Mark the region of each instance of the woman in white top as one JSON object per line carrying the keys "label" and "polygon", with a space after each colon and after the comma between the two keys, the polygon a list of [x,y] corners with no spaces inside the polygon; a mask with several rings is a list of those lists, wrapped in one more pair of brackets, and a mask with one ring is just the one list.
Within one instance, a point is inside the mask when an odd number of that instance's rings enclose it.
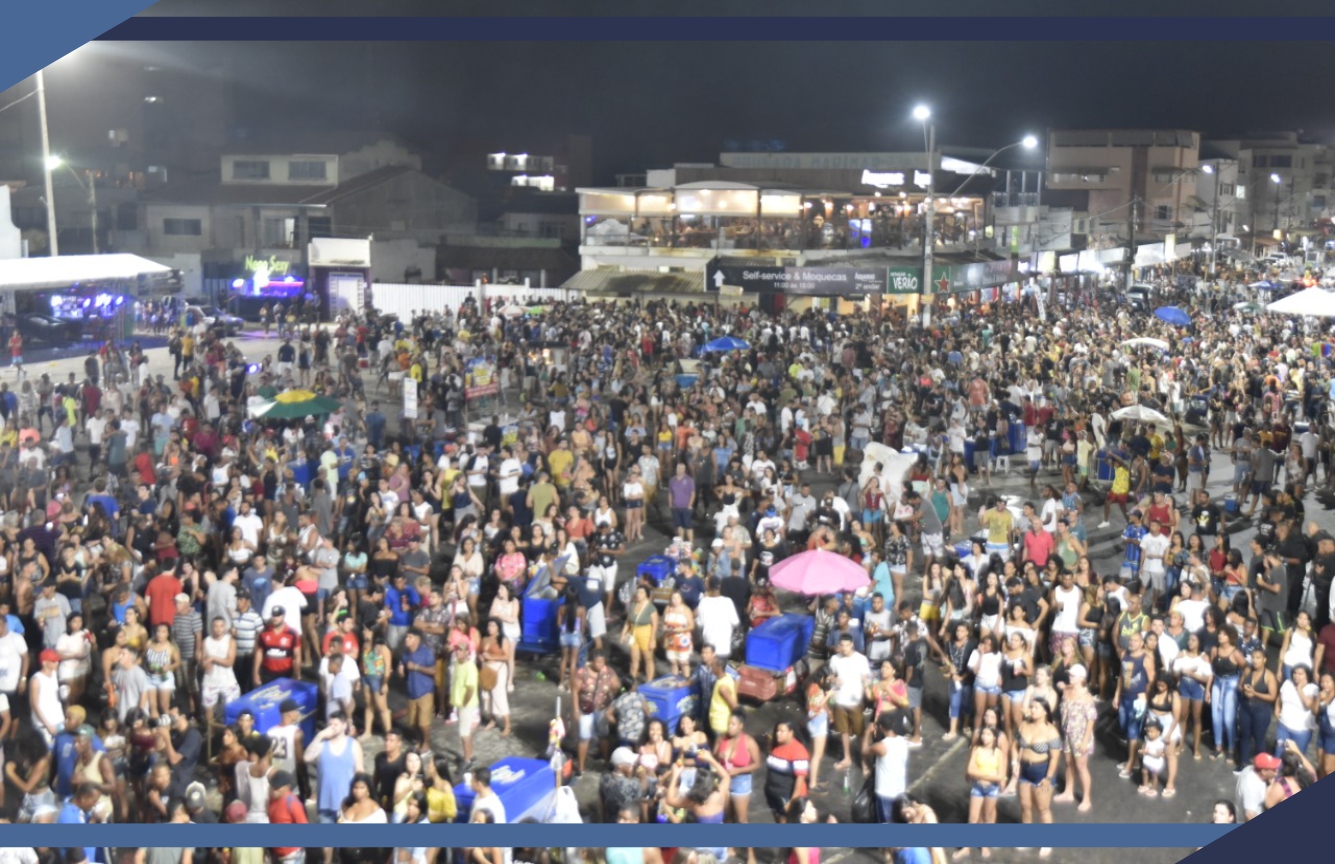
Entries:
{"label": "woman in white top", "polygon": [[986,710],[996,708],[1000,697],[1000,669],[1003,655],[997,650],[996,638],[990,633],[982,636],[977,646],[966,663],[975,676],[974,685],[974,731],[976,735],[980,727]]}
{"label": "woman in white top", "polygon": [[1298,666],[1305,666],[1311,669],[1314,665],[1314,655],[1316,640],[1311,618],[1308,611],[1298,611],[1293,627],[1286,632],[1279,652],[1282,673],[1281,680],[1286,681],[1290,679],[1292,670]]}
{"label": "woman in white top", "polygon": [[84,693],[91,668],[91,656],[93,645],[93,636],[83,625],[83,615],[78,612],[72,612],[67,620],[67,631],[58,638],[55,648],[60,657],[57,673],[59,684],[65,693],[65,703],[72,705],[80,702]]}
{"label": "woman in white top", "polygon": [[1277,705],[1278,722],[1276,730],[1276,753],[1281,756],[1285,751],[1285,740],[1292,740],[1300,752],[1305,754],[1312,738],[1315,727],[1315,712],[1318,690],[1317,685],[1311,681],[1311,672],[1307,666],[1297,665],[1291,671],[1291,678],[1281,685]]}
{"label": "woman in white top", "polygon": [[637,466],[633,464],[622,487],[622,498],[625,504],[626,518],[625,537],[628,545],[642,539],[643,525],[644,521],[645,489],[642,480],[642,470]]}
{"label": "woman in white top", "polygon": [[265,753],[255,753],[252,743],[246,743],[251,759],[238,762],[235,767],[237,799],[246,804],[248,809],[245,820],[247,824],[269,824],[268,809],[270,798],[269,772],[271,765],[271,748]]}
{"label": "woman in white top", "polygon": [[236,653],[235,639],[228,633],[225,619],[216,616],[210,623],[210,635],[204,639],[200,663],[203,674],[201,691],[203,704],[206,710],[212,709],[221,696],[224,704],[239,698],[241,694],[234,668]]}
{"label": "woman in white top", "polygon": [[350,794],[343,803],[338,821],[341,824],[389,824],[386,812],[371,794],[372,778],[366,773],[357,773],[352,780]]}
{"label": "woman in white top", "polygon": [[1212,685],[1213,671],[1209,657],[1202,653],[1199,635],[1193,633],[1187,636],[1187,645],[1171,663],[1171,672],[1178,678],[1179,708],[1178,722],[1185,736],[1189,718],[1195,731],[1193,742],[1193,758],[1200,759],[1200,749],[1202,734],[1202,714],[1205,695]]}

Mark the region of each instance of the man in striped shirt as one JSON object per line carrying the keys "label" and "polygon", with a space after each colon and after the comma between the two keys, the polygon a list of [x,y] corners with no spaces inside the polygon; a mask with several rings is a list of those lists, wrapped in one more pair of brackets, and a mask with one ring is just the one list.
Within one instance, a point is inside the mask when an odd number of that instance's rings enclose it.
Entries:
{"label": "man in striped shirt", "polygon": [[236,612],[233,616],[231,632],[236,642],[236,657],[233,669],[244,670],[236,676],[243,695],[253,689],[253,681],[250,671],[253,667],[253,657],[259,632],[264,626],[263,618],[254,609],[250,592],[239,590],[236,596]]}
{"label": "man in striped shirt", "polygon": [[767,759],[767,771],[764,788],[765,798],[770,807],[776,822],[783,823],[787,821],[788,808],[792,801],[807,794],[807,779],[810,769],[810,756],[806,748],[795,736],[792,724],[787,721],[781,721],[775,727],[774,738],[775,744]]}
{"label": "man in striped shirt", "polygon": [[198,651],[203,629],[202,618],[191,604],[189,595],[182,593],[175,596],[176,609],[171,628],[172,638],[179,650],[181,662],[178,672],[178,686],[183,687],[187,695],[191,715],[196,711],[198,687]]}

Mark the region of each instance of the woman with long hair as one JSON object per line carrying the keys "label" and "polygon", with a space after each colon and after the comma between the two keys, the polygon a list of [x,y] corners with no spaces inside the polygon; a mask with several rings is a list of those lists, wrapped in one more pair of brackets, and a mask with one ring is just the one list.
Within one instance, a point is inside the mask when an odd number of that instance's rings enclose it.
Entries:
{"label": "woman with long hair", "polygon": [[586,609],[580,604],[578,589],[573,585],[567,585],[564,592],[564,601],[557,609],[557,626],[560,655],[558,678],[558,691],[563,692],[571,686],[578,666],[578,654],[587,633]]}
{"label": "woman with long hair", "polygon": [[1170,671],[1177,678],[1180,710],[1178,721],[1185,737],[1189,723],[1194,735],[1192,740],[1193,758],[1197,760],[1201,759],[1201,741],[1203,737],[1202,715],[1207,693],[1211,689],[1213,674],[1209,657],[1202,652],[1200,635],[1192,633],[1187,636],[1187,645],[1173,660]]}
{"label": "woman with long hair", "polygon": [[[998,730],[988,727],[984,727],[979,730],[978,740],[971,749],[966,768],[966,778],[971,784],[968,824],[995,824],[997,815],[997,800],[1006,781],[1006,755],[998,745]],[[961,860],[969,855],[970,847],[963,847],[954,854],[954,860]],[[987,859],[991,857],[991,848],[980,847],[980,857]]]}
{"label": "woman with long hair", "polygon": [[363,733],[359,740],[365,741],[372,735],[375,718],[380,719],[384,734],[388,734],[391,729],[391,714],[388,702],[389,681],[394,667],[392,654],[386,642],[385,634],[377,628],[365,625],[363,632],[361,663],[361,674],[364,685],[363,690],[365,703]]}
{"label": "woman with long hair", "polygon": [[643,667],[645,681],[654,681],[656,637],[659,624],[659,617],[656,606],[652,601],[649,588],[642,583],[636,586],[621,636],[622,642],[629,647],[629,677],[633,680],[638,680],[638,674]]}
{"label": "woman with long hair", "polygon": [[497,721],[501,723],[500,737],[509,737],[511,733],[510,711],[508,702],[510,653],[507,647],[508,640],[503,633],[501,622],[493,618],[487,621],[479,652],[479,658],[483,668],[491,670],[495,680],[494,686],[482,691],[481,709],[487,720],[483,728],[489,730],[495,728]]}
{"label": "woman with long hair", "polygon": [[999,712],[1005,709],[998,706],[1002,691],[1001,686],[1001,667],[1004,660],[1003,655],[996,649],[997,639],[990,633],[984,633],[968,661],[968,667],[974,676],[974,700],[973,727],[976,734],[987,711]]}
{"label": "woman with long hair", "polygon": [[497,586],[497,592],[492,602],[489,612],[489,617],[499,622],[507,651],[507,692],[513,693],[515,688],[515,649],[521,634],[520,618],[521,606],[519,599],[514,597],[510,584],[501,581]]}
{"label": "woman with long hair", "polygon": [[1316,773],[1320,779],[1335,772],[1335,675],[1328,671],[1323,671],[1320,676],[1315,712],[1317,717],[1317,756]]}

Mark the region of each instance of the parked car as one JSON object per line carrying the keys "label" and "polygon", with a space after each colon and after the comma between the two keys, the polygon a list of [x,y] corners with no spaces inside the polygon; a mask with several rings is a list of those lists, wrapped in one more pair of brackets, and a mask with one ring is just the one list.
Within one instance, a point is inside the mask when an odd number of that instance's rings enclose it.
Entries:
{"label": "parked car", "polygon": [[81,328],[78,322],[67,321],[50,315],[37,313],[17,316],[16,322],[18,330],[26,343],[56,346],[63,346],[79,340],[81,333]]}
{"label": "parked car", "polygon": [[1152,288],[1144,285],[1133,285],[1127,292],[1128,303],[1134,312],[1143,313],[1149,313],[1152,308]]}
{"label": "parked car", "polygon": [[192,326],[202,319],[208,329],[217,331],[226,336],[235,335],[241,331],[244,325],[244,319],[234,315],[229,314],[215,306],[204,306],[190,305],[185,308],[188,323]]}

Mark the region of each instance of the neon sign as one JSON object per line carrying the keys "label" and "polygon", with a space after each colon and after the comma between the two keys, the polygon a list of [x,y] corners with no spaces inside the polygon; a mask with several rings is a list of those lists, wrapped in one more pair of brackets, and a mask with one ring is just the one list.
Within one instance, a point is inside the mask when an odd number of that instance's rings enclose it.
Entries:
{"label": "neon sign", "polygon": [[278,274],[287,274],[291,266],[291,262],[279,259],[275,256],[271,256],[267,259],[258,259],[248,255],[244,260],[243,266],[245,271],[253,273]]}

